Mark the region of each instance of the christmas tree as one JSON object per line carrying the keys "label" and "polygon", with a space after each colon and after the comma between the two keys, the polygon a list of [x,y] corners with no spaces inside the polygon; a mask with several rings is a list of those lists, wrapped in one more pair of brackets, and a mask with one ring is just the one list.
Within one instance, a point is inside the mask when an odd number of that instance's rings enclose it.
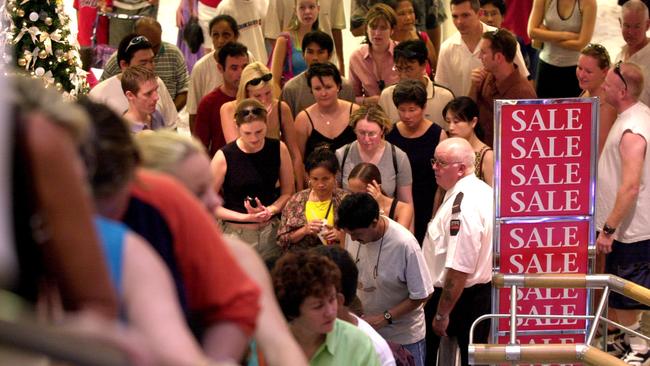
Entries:
{"label": "christmas tree", "polygon": [[75,97],[87,93],[89,89],[85,79],[86,73],[82,68],[77,43],[71,35],[69,26],[70,18],[64,13],[63,0],[6,0],[2,13],[3,17],[4,43],[5,60],[10,59],[17,68],[26,72],[35,78],[42,78],[47,86],[53,87],[70,96]]}

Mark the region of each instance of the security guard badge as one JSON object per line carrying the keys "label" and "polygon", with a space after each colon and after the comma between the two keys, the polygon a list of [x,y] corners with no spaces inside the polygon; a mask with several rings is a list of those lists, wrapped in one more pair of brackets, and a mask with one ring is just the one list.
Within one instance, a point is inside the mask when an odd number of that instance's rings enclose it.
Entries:
{"label": "security guard badge", "polygon": [[[461,211],[461,203],[464,195],[463,192],[459,192],[456,196],[453,203],[452,208],[452,217],[458,217],[458,215]],[[450,220],[450,236],[456,236],[460,230],[461,222],[458,218]]]}

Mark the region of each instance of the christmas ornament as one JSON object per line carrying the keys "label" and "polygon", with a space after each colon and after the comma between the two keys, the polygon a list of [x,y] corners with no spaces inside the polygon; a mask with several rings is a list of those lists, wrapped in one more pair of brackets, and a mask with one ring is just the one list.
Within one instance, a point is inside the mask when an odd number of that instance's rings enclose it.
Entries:
{"label": "christmas ornament", "polygon": [[29,20],[33,22],[36,22],[39,18],[39,14],[35,12],[31,12],[29,15]]}
{"label": "christmas ornament", "polygon": [[40,52],[39,50],[38,57],[41,59],[45,59],[47,56],[47,52],[45,50],[41,50]]}
{"label": "christmas ornament", "polygon": [[46,17],[44,21],[46,25],[51,26],[53,23],[53,19],[50,17]]}
{"label": "christmas ornament", "polygon": [[34,72],[36,76],[42,77],[45,73],[45,71],[43,67],[40,67],[36,68]]}
{"label": "christmas ornament", "polygon": [[27,60],[26,59],[21,57],[21,58],[18,59],[18,65],[21,67],[25,67],[27,63]]}

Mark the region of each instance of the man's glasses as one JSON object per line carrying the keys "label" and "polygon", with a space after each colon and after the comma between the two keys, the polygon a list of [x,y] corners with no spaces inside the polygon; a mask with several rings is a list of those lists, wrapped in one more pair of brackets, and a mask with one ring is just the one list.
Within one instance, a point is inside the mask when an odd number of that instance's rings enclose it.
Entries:
{"label": "man's glasses", "polygon": [[262,108],[258,107],[253,107],[251,108],[246,108],[237,112],[236,115],[239,119],[245,119],[249,117],[250,116],[264,116],[266,112],[266,110]]}
{"label": "man's glasses", "polygon": [[130,47],[146,42],[149,42],[147,38],[144,36],[136,36],[138,37],[134,37],[129,43],[125,49],[125,53],[128,52]]}
{"label": "man's glasses", "polygon": [[619,76],[619,77],[623,82],[625,86],[625,90],[629,89],[628,88],[628,85],[623,75],[622,76],[621,67],[622,61],[618,61],[615,65],[614,69],[614,73]]}
{"label": "man's glasses", "polygon": [[247,83],[247,85],[256,86],[260,84],[262,82],[267,82],[271,81],[273,77],[272,73],[268,73],[268,74],[263,75],[260,77],[252,79]]}
{"label": "man's glasses", "polygon": [[455,164],[462,163],[457,161],[455,162],[446,162],[438,158],[434,157],[430,159],[432,167],[433,166],[438,165],[439,167],[444,168],[450,165]]}

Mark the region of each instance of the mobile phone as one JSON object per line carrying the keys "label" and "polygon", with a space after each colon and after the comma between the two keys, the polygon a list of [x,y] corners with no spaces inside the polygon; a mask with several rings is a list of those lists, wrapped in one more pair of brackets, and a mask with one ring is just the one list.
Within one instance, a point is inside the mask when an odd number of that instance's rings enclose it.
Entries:
{"label": "mobile phone", "polygon": [[257,201],[249,196],[247,196],[246,199],[251,207],[254,208],[258,207],[257,206]]}

